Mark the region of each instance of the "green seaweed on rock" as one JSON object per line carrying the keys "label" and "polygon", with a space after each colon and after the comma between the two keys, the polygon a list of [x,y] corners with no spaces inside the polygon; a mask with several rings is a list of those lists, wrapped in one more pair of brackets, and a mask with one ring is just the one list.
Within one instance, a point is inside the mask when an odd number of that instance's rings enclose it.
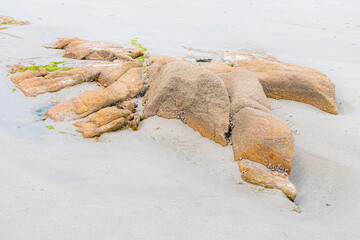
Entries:
{"label": "green seaweed on rock", "polygon": [[131,45],[132,45],[137,48],[137,49],[142,51],[144,54],[145,55],[135,58],[144,65],[142,66],[145,67],[147,66],[143,63],[145,62],[148,49],[144,47],[143,46],[142,44],[138,42],[138,38],[137,37],[131,40]]}
{"label": "green seaweed on rock", "polygon": [[64,63],[67,61],[60,61],[58,62],[50,62],[50,64],[44,65],[38,65],[26,67],[22,69],[11,72],[11,74],[13,74],[26,71],[27,70],[37,71],[41,67],[46,69],[48,72],[61,71],[67,71],[75,68],[71,67],[63,67],[65,66],[60,67],[59,65]]}

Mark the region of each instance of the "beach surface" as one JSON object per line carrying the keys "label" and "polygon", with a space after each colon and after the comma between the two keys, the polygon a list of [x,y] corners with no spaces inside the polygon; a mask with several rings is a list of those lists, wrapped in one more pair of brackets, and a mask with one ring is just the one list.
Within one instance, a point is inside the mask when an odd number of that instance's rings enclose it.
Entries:
{"label": "beach surface", "polygon": [[[160,0],[154,1],[76,0],[68,1],[20,0],[14,1],[0,0],[0,14],[32,23],[24,26],[12,26],[0,31],[0,193],[0,239],[16,240],[99,239],[299,239],[359,239],[360,210],[360,80],[360,2],[355,0],[255,1],[186,0],[179,2]],[[41,47],[53,44],[61,37],[78,37],[83,39],[108,42],[130,48],[130,40],[135,38],[152,53],[180,58],[194,55],[183,46],[211,50],[226,50],[255,49],[266,52],[282,61],[315,68],[328,76],[335,85],[339,115],[328,114],[312,106],[292,101],[270,99],[273,113],[284,121],[295,133],[295,158],[290,180],[298,187],[298,196],[293,204],[281,191],[259,187],[243,182],[230,146],[223,147],[203,137],[180,121],[153,117],[141,122],[138,131],[126,130],[103,134],[98,141],[82,139],[70,122],[41,121],[38,109],[76,96],[85,91],[100,87],[93,83],[86,83],[54,93],[47,93],[34,98],[24,96],[20,90],[16,90],[9,78],[7,65],[47,64],[53,61],[68,61],[67,66],[76,66],[80,61],[62,58],[63,51]],[[135,99],[140,105],[142,99]]]}

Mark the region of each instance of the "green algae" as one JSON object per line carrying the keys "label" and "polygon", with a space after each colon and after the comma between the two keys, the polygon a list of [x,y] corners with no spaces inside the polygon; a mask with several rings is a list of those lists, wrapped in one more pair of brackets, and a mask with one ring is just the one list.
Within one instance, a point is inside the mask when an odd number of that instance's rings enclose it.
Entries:
{"label": "green algae", "polygon": [[59,64],[62,64],[66,62],[67,61],[61,61],[59,62],[50,62],[50,64],[46,65],[38,65],[26,67],[22,69],[12,72],[10,73],[13,74],[26,71],[27,70],[37,71],[40,68],[45,68],[48,72],[61,71],[67,71],[75,68],[71,67],[60,67]]}
{"label": "green algae", "polygon": [[144,47],[143,46],[142,44],[138,42],[138,38],[137,37],[131,40],[131,45],[132,45],[139,50],[140,50],[145,54],[142,56],[140,56],[136,58],[137,60],[143,64],[143,67],[146,67],[146,64],[144,63],[146,59],[146,55],[148,54],[148,49]]}
{"label": "green algae", "polygon": [[144,47],[143,46],[143,45],[138,42],[138,38],[137,37],[131,40],[131,44],[138,49],[145,53],[146,52],[149,50]]}

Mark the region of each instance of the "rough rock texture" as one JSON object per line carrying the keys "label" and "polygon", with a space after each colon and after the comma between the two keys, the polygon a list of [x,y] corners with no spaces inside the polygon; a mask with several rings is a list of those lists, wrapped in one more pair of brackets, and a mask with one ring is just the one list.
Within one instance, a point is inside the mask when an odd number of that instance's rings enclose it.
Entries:
{"label": "rough rock texture", "polygon": [[27,21],[18,21],[13,18],[6,16],[0,16],[0,30],[8,28],[6,27],[2,27],[7,25],[9,24],[14,25],[26,25],[31,23]]}
{"label": "rough rock texture", "polygon": [[149,84],[149,91],[145,94],[145,99],[144,117],[148,118],[155,115],[166,118],[178,118],[202,135],[224,146],[228,144],[225,135],[228,132],[229,124],[230,104],[226,88],[221,79],[209,71],[192,65],[188,63],[176,62],[172,62],[163,66],[158,76]]}
{"label": "rough rock texture", "polygon": [[238,70],[239,69],[234,68],[230,66],[224,62],[219,60],[211,60],[213,61],[203,63],[199,63],[200,66],[211,71],[216,74],[222,73],[226,73]]}
{"label": "rough rock texture", "polygon": [[16,86],[23,81],[27,79],[33,78],[36,77],[41,77],[41,75],[38,71],[26,70],[26,71],[19,73],[15,75],[10,78],[11,80]]}
{"label": "rough rock texture", "polygon": [[167,56],[159,55],[148,55],[146,58],[147,65],[149,66],[153,64],[157,64],[164,65],[171,62],[185,62],[185,61],[171,57]]}
{"label": "rough rock texture", "polygon": [[242,70],[238,70],[230,73],[217,74],[224,82],[228,92],[231,103],[231,112],[234,116],[241,108],[249,107],[267,112],[271,111],[271,106],[267,99],[262,87],[259,81],[254,73],[247,71]]}
{"label": "rough rock texture", "polygon": [[151,85],[152,81],[156,79],[158,76],[163,66],[171,62],[185,62],[185,61],[167,56],[157,55],[147,55],[146,58],[147,71],[148,75],[147,80],[148,80],[147,84],[150,85]]}
{"label": "rough rock texture", "polygon": [[[287,176],[291,170],[294,155],[293,151],[294,147],[294,141],[292,132],[282,121],[270,112],[271,107],[255,74],[244,70],[240,70],[227,73],[217,75],[224,81],[228,91],[231,103],[231,130],[232,144],[235,160],[247,159],[262,164],[268,168],[279,174],[265,174],[255,167],[245,175],[241,175],[243,179],[254,184],[261,183],[260,185],[264,186],[266,182],[277,182],[279,175],[288,182]],[[295,186],[291,185],[291,189],[286,188],[288,185],[282,186],[274,185],[271,187],[280,189],[287,195],[291,193],[290,199],[293,195],[297,196],[294,192]]]}
{"label": "rough rock texture", "polygon": [[6,65],[7,68],[9,68],[8,71],[9,73],[13,73],[17,71],[21,70],[25,68],[25,67],[26,66],[17,64],[15,65]]}
{"label": "rough rock texture", "polygon": [[119,130],[126,125],[136,131],[140,121],[140,116],[136,113],[132,113],[135,109],[135,104],[130,101],[126,101],[116,106],[108,107],[102,109],[97,112],[91,117],[89,121],[80,121],[73,124],[80,129],[75,130],[82,134],[84,138],[90,138],[95,137],[107,132]]}
{"label": "rough rock texture", "polygon": [[31,96],[33,97],[48,92],[53,92],[61,90],[61,89],[85,82],[97,81],[105,87],[112,84],[130,69],[141,66],[141,63],[137,61],[128,62],[120,61],[109,63],[99,63],[66,71],[57,71],[50,73],[47,72],[45,68],[40,68],[36,71],[27,70],[11,77],[11,81],[27,96]]}
{"label": "rough rock texture", "polygon": [[71,99],[55,106],[47,111],[45,115],[53,120],[59,121],[77,119],[82,118],[105,107],[113,105],[119,102],[125,101],[128,98],[134,97],[140,93],[140,91],[144,89],[144,68],[141,67],[137,68],[133,68],[129,70],[118,79],[118,80],[108,87],[104,89],[95,89],[84,93],[77,97]]}
{"label": "rough rock texture", "polygon": [[242,161],[238,161],[240,171],[242,172],[242,178],[243,180],[252,184],[262,186],[268,188],[275,188],[280,190],[284,192],[284,193],[291,201],[295,200],[297,194],[297,190],[294,184],[291,183],[286,175],[279,173],[275,171],[264,170],[260,168],[253,166],[244,160],[240,160]]}
{"label": "rough rock texture", "polygon": [[116,59],[120,60],[133,61],[135,58],[143,55],[142,51],[130,48],[127,49],[120,46],[113,45],[109,43],[92,41],[83,40],[78,38],[62,38],[51,48],[58,49],[64,49],[65,53],[64,57],[77,59],[84,60],[82,59],[91,60],[109,60],[111,61]]}
{"label": "rough rock texture", "polygon": [[246,70],[253,72],[258,76],[259,80],[263,87],[267,97],[278,99],[285,99],[297,101],[310,104],[326,112],[334,114],[338,114],[335,98],[335,86],[324,74],[312,68],[299,66],[294,64],[284,63],[264,53],[251,50],[246,50],[243,52],[223,52],[222,56],[224,60],[233,64],[234,68]]}
{"label": "rough rock texture", "polygon": [[235,160],[242,158],[248,159],[262,164],[269,168],[275,167],[277,171],[288,173],[290,173],[294,155],[293,151],[294,145],[293,135],[290,129],[277,117],[270,113],[247,107],[240,110],[233,118],[234,127],[232,133],[234,156]]}
{"label": "rough rock texture", "polygon": [[92,71],[98,73],[99,75],[97,79],[96,79],[99,83],[105,87],[106,87],[112,84],[116,81],[124,74],[129,70],[132,68],[138,68],[142,66],[142,64],[138,61],[133,61],[129,62],[123,61],[115,61],[111,63],[106,62],[94,64],[90,66]]}

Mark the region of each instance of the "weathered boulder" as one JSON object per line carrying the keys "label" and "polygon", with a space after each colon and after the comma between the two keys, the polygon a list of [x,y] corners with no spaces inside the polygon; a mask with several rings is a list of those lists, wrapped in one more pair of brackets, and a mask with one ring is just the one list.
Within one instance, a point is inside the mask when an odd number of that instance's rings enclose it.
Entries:
{"label": "weathered boulder", "polygon": [[58,49],[64,49],[65,53],[64,57],[77,59],[84,60],[82,59],[91,60],[111,60],[111,61],[116,59],[120,60],[133,61],[135,58],[143,55],[142,51],[130,48],[125,48],[108,43],[102,42],[90,41],[84,40],[77,38],[62,38],[51,48]]}
{"label": "weathered boulder", "polygon": [[285,99],[297,101],[310,104],[326,112],[334,114],[338,114],[335,98],[335,86],[326,75],[312,68],[299,66],[294,64],[286,63],[280,61],[271,56],[264,53],[252,50],[245,50],[242,52],[223,52],[222,56],[225,61],[230,62],[237,69],[247,70],[255,73],[258,77],[267,97],[278,99]]}
{"label": "weathered boulder", "polygon": [[238,70],[233,72],[227,73],[217,74],[224,82],[228,92],[231,103],[231,114],[233,115],[237,114],[239,110],[243,108],[248,107],[261,110],[261,111],[270,112],[271,106],[265,95],[262,87],[258,79],[254,73],[247,71],[242,70]]}
{"label": "weathered boulder", "polygon": [[133,130],[137,130],[138,125],[140,121],[140,118],[138,114],[133,112],[135,109],[135,104],[130,101],[126,101],[116,106],[108,107],[102,109],[97,112],[87,121],[80,121],[73,124],[80,129],[75,130],[82,134],[84,138],[90,138],[95,137],[107,132],[119,130],[123,127],[127,126],[133,129]]}
{"label": "weathered boulder", "polygon": [[227,91],[225,86],[221,79],[209,71],[192,65],[188,63],[178,62],[172,62],[163,66],[158,76],[150,83],[148,91],[145,96],[145,100],[144,117],[147,118],[155,115],[166,118],[178,118],[203,136],[215,141],[223,146],[227,145],[226,133],[228,132],[229,124],[230,104]]}
{"label": "weathered boulder", "polygon": [[82,93],[79,97],[76,97],[57,105],[46,112],[45,116],[53,120],[58,121],[70,120],[82,118],[105,107],[111,106],[119,102],[125,101],[126,99],[134,97],[139,94],[144,87],[144,68],[140,67],[141,68],[133,68],[129,70],[118,79],[118,80],[108,87],[104,89],[96,89]]}
{"label": "weathered boulder", "polygon": [[[270,112],[271,107],[255,74],[244,70],[240,70],[217,75],[224,81],[228,91],[231,103],[231,131],[232,145],[234,153],[234,159],[237,160],[247,159],[261,164],[273,171],[277,171],[277,175],[264,173],[259,169],[252,169],[257,167],[252,167],[246,175],[242,175],[243,179],[254,184],[265,186],[267,182],[276,182],[276,176],[281,176],[281,179],[290,183],[287,177],[291,170],[294,155],[293,151],[294,147],[294,141],[292,132],[282,121]],[[285,186],[275,184],[271,187],[280,189],[286,194],[291,193],[290,199],[295,194],[293,189],[297,190],[291,183],[291,190]]]}
{"label": "weathered boulder", "polygon": [[146,58],[146,62],[148,74],[148,84],[151,84],[152,81],[157,78],[163,66],[171,62],[186,62],[186,61],[167,56],[159,55],[147,55]]}
{"label": "weathered boulder", "polygon": [[238,111],[238,113],[232,119],[234,127],[232,130],[232,135],[234,155],[235,160],[238,160],[242,158],[258,162],[269,168],[273,168],[279,172],[290,173],[293,161],[294,153],[293,154],[294,142],[293,135],[291,131],[279,118],[268,112],[261,111],[257,109],[247,107]]}

